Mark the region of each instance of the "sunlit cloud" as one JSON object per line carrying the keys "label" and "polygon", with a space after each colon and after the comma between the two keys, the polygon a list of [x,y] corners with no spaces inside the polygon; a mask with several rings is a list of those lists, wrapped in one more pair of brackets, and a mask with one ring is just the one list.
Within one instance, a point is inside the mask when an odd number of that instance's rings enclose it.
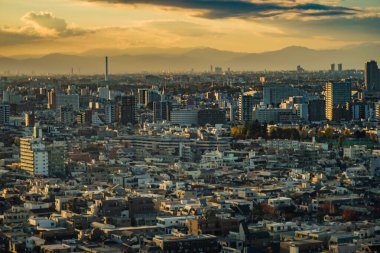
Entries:
{"label": "sunlit cloud", "polygon": [[5,26],[0,28],[0,45],[19,44],[34,42],[36,41],[64,37],[76,36],[83,35],[93,32],[89,29],[80,28],[72,24],[68,24],[64,19],[56,17],[52,13],[48,12],[29,12],[20,18],[24,25],[17,27],[9,27]]}

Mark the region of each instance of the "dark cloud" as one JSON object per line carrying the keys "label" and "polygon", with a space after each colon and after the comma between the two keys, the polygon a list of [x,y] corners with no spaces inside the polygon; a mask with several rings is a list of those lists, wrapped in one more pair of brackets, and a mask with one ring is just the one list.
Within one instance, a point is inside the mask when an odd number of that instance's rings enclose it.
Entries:
{"label": "dark cloud", "polygon": [[296,20],[274,20],[264,22],[267,24],[272,24],[284,31],[284,36],[295,37],[322,37],[333,40],[358,41],[380,41],[380,35],[379,31],[380,23],[380,17],[365,17],[361,18],[344,18],[332,19],[310,20],[305,20],[301,22]]}
{"label": "dark cloud", "polygon": [[143,4],[155,5],[156,6],[198,10],[203,11],[202,17],[214,19],[219,18],[229,18],[233,17],[248,18],[275,16],[286,13],[300,13],[307,16],[310,11],[314,17],[318,12],[320,16],[326,16],[331,15],[335,16],[340,15],[351,15],[355,14],[357,10],[353,8],[310,3],[300,4],[295,3],[289,4],[285,4],[265,2],[252,2],[245,0],[89,0],[87,1],[98,2],[119,3],[128,5]]}

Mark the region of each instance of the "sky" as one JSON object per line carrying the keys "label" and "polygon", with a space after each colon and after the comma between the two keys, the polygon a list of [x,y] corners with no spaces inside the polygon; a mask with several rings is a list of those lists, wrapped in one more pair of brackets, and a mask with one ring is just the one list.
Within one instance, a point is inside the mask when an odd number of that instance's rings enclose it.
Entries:
{"label": "sky", "polygon": [[0,56],[31,55],[43,55],[53,53],[65,53],[76,54],[99,48],[125,49],[136,48],[185,48],[206,47],[239,52],[257,52],[272,51],[291,46],[303,46],[315,49],[340,48],[355,44],[380,42],[380,0],[35,0],[31,1],[19,0],[0,0]]}

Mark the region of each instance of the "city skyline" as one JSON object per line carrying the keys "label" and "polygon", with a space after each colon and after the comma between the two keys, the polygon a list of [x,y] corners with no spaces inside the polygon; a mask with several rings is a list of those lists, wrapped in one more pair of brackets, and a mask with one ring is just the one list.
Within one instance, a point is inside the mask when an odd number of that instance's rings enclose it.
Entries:
{"label": "city skyline", "polygon": [[331,0],[311,1],[305,0],[283,1],[267,1],[259,0],[251,1],[225,0],[207,1],[203,0],[189,1],[175,1],[169,0],[159,1],[101,0],[95,1],[61,0],[55,1],[39,0],[31,2],[2,0],[0,36],[0,46],[1,56],[30,55],[43,55],[53,53],[67,53],[76,54],[91,50],[102,48],[123,50],[140,47],[142,52],[149,52],[149,48],[190,48],[209,47],[221,50],[255,53],[276,50],[295,45],[318,49],[336,49],[358,44],[380,42],[380,36],[377,30],[380,25],[380,2],[373,0],[358,1],[352,0]]}

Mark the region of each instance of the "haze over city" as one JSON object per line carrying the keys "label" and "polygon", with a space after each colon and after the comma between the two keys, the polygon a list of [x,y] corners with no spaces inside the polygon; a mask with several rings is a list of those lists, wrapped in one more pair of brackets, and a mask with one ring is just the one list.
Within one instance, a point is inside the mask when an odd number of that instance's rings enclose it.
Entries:
{"label": "haze over city", "polygon": [[[378,44],[380,37],[378,30],[380,23],[380,2],[376,0],[322,0],[318,1],[302,0],[269,1],[265,0],[244,1],[236,0],[210,0],[180,1],[172,0],[152,1],[106,0],[59,0],[55,1],[43,0],[30,1],[14,0],[2,0],[0,12],[1,19],[0,36],[0,56],[21,59],[55,54],[80,55],[83,59],[78,59],[78,65],[73,67],[82,69],[83,73],[96,73],[82,66],[89,61],[95,62],[88,56],[111,55],[117,56],[130,55],[144,55],[148,59],[144,62],[156,61],[162,69],[147,66],[145,70],[149,71],[166,70],[181,71],[188,70],[200,65],[180,61],[183,53],[199,48],[244,53],[259,53],[275,51],[294,46],[300,46],[316,50],[347,50],[343,52],[333,52],[340,61],[348,59],[346,65],[352,68],[363,66],[351,61],[355,56],[361,60],[371,52],[373,56],[380,56]],[[239,56],[231,53],[227,56],[221,52],[217,53],[204,50],[194,53],[195,60],[200,62],[209,57],[210,61],[221,59],[222,63],[241,70],[290,69],[294,67],[293,63],[269,66],[268,61],[262,64],[249,66],[239,63]],[[0,67],[3,71],[16,66],[23,72],[33,71],[26,67],[27,62],[10,62],[3,58],[0,61]],[[291,59],[294,53],[299,64],[308,64],[313,56],[303,50],[281,55]],[[126,65],[125,70],[114,68],[115,73],[128,72],[128,67],[132,66],[132,71],[143,71],[144,67],[138,64],[134,66],[126,60],[119,60]],[[321,60],[316,57],[318,63],[310,64],[310,68],[315,69],[328,65],[330,59]],[[256,62],[261,59],[250,55],[244,58],[252,58],[250,62]],[[37,72],[42,72],[38,68],[39,62],[31,62]],[[53,72],[62,73],[58,66],[50,70]],[[45,64],[50,65],[54,61],[54,57],[50,61],[46,59]],[[172,59],[162,59],[175,55]],[[214,62],[202,64],[203,67]],[[361,47],[365,48],[360,56]],[[351,49],[360,47],[356,51]]]}

